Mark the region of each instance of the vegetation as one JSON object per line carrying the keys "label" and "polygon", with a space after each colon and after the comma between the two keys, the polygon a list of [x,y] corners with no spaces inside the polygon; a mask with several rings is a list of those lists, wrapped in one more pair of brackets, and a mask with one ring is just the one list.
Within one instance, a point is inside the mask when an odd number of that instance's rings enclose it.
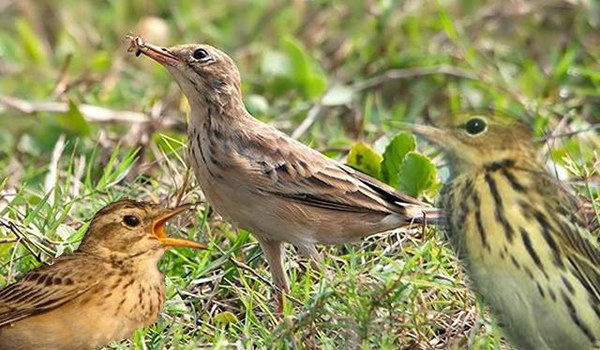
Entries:
{"label": "vegetation", "polygon": [[[323,1],[162,0],[148,1],[0,0],[0,288],[12,282],[28,270],[76,248],[93,214],[107,203],[125,197],[165,203],[203,201],[203,197],[185,163],[187,103],[173,80],[161,66],[126,53],[125,34],[139,33],[150,43],[165,45],[207,41],[229,53],[240,66],[247,109],[256,116],[334,158],[340,159],[434,204],[448,171],[435,149],[413,138],[400,132],[396,122],[420,123],[439,120],[471,108],[494,108],[521,117],[531,125],[540,141],[540,157],[588,203],[590,215],[600,218],[600,6],[594,1],[375,0]],[[168,300],[159,323],[137,332],[135,338],[106,347],[112,349],[274,348],[365,349],[508,349],[493,323],[469,291],[462,272],[441,231],[419,227],[371,237],[355,244],[321,248],[327,258],[322,271],[315,271],[289,247],[287,259],[292,288],[283,321],[275,317],[271,279],[257,243],[249,233],[231,226],[204,204],[172,226],[170,230],[211,245],[209,251],[170,250],[160,264],[167,278]]]}

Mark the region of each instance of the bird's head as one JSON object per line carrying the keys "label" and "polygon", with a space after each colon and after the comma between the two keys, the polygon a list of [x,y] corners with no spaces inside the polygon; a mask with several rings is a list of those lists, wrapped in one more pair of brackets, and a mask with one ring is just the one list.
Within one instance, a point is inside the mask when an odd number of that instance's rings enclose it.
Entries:
{"label": "bird's head", "polygon": [[165,232],[165,225],[168,220],[191,207],[191,205],[185,205],[170,209],[149,203],[124,199],[105,206],[96,213],[78,249],[80,251],[102,255],[116,254],[123,257],[127,257],[156,252],[161,255],[167,249],[174,247],[185,247],[201,249],[206,247],[196,242],[181,238],[168,237]]}
{"label": "bird's head", "polygon": [[436,127],[423,125],[412,125],[410,128],[414,133],[440,147],[446,154],[452,169],[456,172],[475,171],[491,164],[506,161],[512,161],[516,162],[535,159],[534,150],[532,144],[532,135],[528,126],[523,122],[511,117],[492,112],[481,112],[461,115]]}
{"label": "bird's head", "polygon": [[139,37],[128,37],[131,43],[130,50],[135,51],[136,55],[143,54],[164,66],[172,75],[192,105],[196,104],[204,105],[208,102],[213,102],[223,105],[230,103],[234,99],[241,103],[240,75],[235,62],[225,53],[207,44],[189,44],[170,47],[161,47],[146,43]]}

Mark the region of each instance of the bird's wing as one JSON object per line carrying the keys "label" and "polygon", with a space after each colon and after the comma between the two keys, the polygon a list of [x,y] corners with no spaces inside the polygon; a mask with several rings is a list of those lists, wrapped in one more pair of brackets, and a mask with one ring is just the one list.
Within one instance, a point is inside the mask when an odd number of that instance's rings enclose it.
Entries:
{"label": "bird's wing", "polygon": [[555,214],[549,217],[541,214],[535,217],[542,229],[547,229],[557,240],[556,249],[564,255],[566,261],[563,262],[573,273],[594,299],[600,306],[600,248],[597,241],[587,228],[581,214],[582,204],[576,196],[569,192],[561,182],[546,176],[538,177],[538,190],[549,204],[546,210]]}
{"label": "bird's wing", "polygon": [[595,301],[596,305],[600,306],[600,250],[595,239],[588,230],[576,222],[564,223],[564,227],[561,231],[563,234],[559,236],[559,245],[561,245],[566,249],[567,265],[568,267],[586,289]]}
{"label": "bird's wing", "polygon": [[421,221],[425,213],[430,218],[437,217],[437,210],[415,199],[397,192],[391,187],[323,155],[307,146],[268,126],[258,124],[247,137],[241,137],[238,141],[239,167],[246,179],[250,179],[259,190],[273,195],[289,198],[307,205],[349,212],[378,212],[388,214],[393,213],[406,216],[407,220]]}
{"label": "bird's wing", "polygon": [[99,283],[100,279],[98,272],[102,265],[92,259],[86,261],[85,265],[82,265],[82,260],[78,258],[78,252],[56,259],[53,265],[43,266],[30,271],[18,282],[10,285],[0,291],[0,327],[30,316],[56,308],[66,303],[91,289]]}

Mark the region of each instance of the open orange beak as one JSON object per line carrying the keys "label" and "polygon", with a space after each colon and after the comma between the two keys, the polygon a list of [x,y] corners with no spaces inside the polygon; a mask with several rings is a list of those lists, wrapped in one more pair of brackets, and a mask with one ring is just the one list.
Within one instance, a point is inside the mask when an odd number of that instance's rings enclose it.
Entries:
{"label": "open orange beak", "polygon": [[169,51],[166,47],[161,47],[146,43],[144,41],[141,37],[137,36],[127,36],[127,39],[130,40],[130,46],[128,50],[130,52],[135,50],[135,55],[138,56],[143,53],[143,54],[164,65],[170,65],[172,66],[180,62],[180,59]]}
{"label": "open orange beak", "polygon": [[165,232],[165,225],[167,221],[178,214],[187,210],[195,204],[187,204],[185,205],[179,206],[173,209],[169,209],[164,213],[158,216],[153,222],[151,226],[151,231],[158,240],[162,242],[165,246],[170,247],[186,247],[198,249],[208,249],[205,245],[186,239],[182,238],[176,238],[168,237]]}

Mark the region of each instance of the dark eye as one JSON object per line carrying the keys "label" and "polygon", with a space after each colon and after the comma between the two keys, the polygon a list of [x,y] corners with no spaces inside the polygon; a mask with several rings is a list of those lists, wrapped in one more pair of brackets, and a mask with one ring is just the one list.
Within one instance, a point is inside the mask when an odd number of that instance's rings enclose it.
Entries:
{"label": "dark eye", "polygon": [[131,227],[135,227],[139,225],[140,223],[139,219],[135,216],[131,215],[127,215],[123,217],[123,221],[127,226]]}
{"label": "dark eye", "polygon": [[206,50],[199,48],[200,49],[196,49],[193,53],[193,58],[199,60],[200,60],[204,59],[208,57],[208,53]]}
{"label": "dark eye", "polygon": [[465,124],[465,128],[468,133],[472,135],[474,135],[478,134],[482,132],[487,128],[487,124],[483,119],[477,118],[472,118]]}

